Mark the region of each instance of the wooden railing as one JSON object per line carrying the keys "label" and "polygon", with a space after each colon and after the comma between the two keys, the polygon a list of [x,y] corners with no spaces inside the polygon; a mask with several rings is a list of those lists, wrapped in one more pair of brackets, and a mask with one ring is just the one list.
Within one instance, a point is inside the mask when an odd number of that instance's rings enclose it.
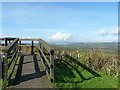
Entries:
{"label": "wooden railing", "polygon": [[[25,38],[27,39],[23,38],[25,39],[13,38],[1,38],[0,40],[4,40],[4,46],[5,46],[2,50],[3,55],[2,59],[3,65],[3,74],[4,88],[8,87],[7,86],[7,81],[8,83],[7,79],[8,81],[10,77],[11,78],[13,71],[15,67],[15,64],[19,55],[19,53],[23,53],[22,52],[21,48],[24,46],[30,46],[31,48],[31,55],[34,55],[34,47],[38,47],[39,54],[41,58],[41,60],[43,64],[46,71],[46,73],[50,81],[50,82],[54,82],[54,50],[50,48],[48,44],[46,42],[39,38],[37,39],[29,39]],[[31,41],[31,45],[27,45],[22,43],[22,41]],[[37,41],[38,42],[38,46],[36,46],[34,45],[34,41]],[[12,64],[12,69],[10,72],[9,69],[11,67]],[[9,74],[8,76],[8,72],[9,70]],[[12,58],[9,58],[10,57]]]}
{"label": "wooden railing", "polygon": [[7,45],[11,43],[9,42],[11,42],[16,38],[0,38],[1,41],[5,41],[4,42],[2,45],[0,42],[0,46],[7,46]]}
{"label": "wooden railing", "polygon": [[[2,51],[3,53],[3,79],[4,83],[3,81],[3,85],[6,89],[7,85],[8,81],[7,81],[11,76],[15,67],[15,63],[18,57],[18,43],[19,39],[17,38],[15,39],[5,47],[4,48]],[[8,71],[11,66],[11,71],[10,69],[9,73],[8,75]],[[5,42],[6,44],[8,43],[6,42]],[[12,56],[11,57],[11,58],[8,57]]]}
{"label": "wooden railing", "polygon": [[[50,81],[53,82],[54,82],[54,50],[49,47],[48,44],[41,39],[38,39],[39,45],[39,52],[42,57],[42,62],[44,66],[44,67],[46,70],[47,75]],[[46,56],[47,54],[47,58]]]}

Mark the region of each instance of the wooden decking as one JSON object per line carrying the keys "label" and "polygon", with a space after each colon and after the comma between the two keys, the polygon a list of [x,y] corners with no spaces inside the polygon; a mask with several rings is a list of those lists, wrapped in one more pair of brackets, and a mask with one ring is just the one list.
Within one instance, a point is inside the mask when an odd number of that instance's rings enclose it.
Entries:
{"label": "wooden decking", "polygon": [[20,54],[20,56],[19,60],[16,65],[17,69],[16,68],[14,72],[17,72],[12,76],[16,78],[11,79],[9,84],[9,88],[52,88],[52,86],[48,79],[47,74],[46,76],[45,68],[44,68],[42,63],[41,61],[41,57],[37,55],[26,55]]}
{"label": "wooden decking", "polygon": [[[43,40],[41,38],[31,39],[23,38],[25,39],[15,38],[0,38],[0,40],[3,40],[4,44],[1,46],[5,48],[1,49],[3,54],[2,59],[2,66],[3,74],[2,72],[3,83],[3,87],[4,89],[9,88],[52,88],[52,85],[54,81],[54,52],[53,48],[52,48]],[[32,43],[30,44],[31,43],[28,44],[24,42],[28,41]],[[37,45],[34,44],[37,42]]]}

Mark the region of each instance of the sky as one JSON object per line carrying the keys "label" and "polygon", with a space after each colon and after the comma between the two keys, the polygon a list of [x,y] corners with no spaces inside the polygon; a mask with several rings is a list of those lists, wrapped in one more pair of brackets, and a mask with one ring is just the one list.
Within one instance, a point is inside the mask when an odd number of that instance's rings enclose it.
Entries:
{"label": "sky", "polygon": [[118,40],[118,3],[116,2],[3,2],[2,5],[2,32],[0,36],[5,37],[10,37],[29,38],[41,38],[48,42],[114,42]]}

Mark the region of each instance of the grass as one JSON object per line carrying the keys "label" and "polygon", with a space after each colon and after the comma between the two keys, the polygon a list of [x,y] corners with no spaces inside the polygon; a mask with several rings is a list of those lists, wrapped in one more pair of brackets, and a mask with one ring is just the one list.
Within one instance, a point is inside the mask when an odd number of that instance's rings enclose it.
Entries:
{"label": "grass", "polygon": [[3,87],[2,80],[2,79],[0,79],[0,90],[2,90],[2,85]]}
{"label": "grass", "polygon": [[96,77],[89,80],[87,80],[81,83],[77,84],[78,87],[85,88],[118,88],[118,79],[116,77],[112,77],[107,75],[105,75],[101,77]]}
{"label": "grass", "polygon": [[68,88],[117,88],[118,86],[118,78],[116,77],[111,76],[103,74],[104,73],[100,74],[103,76],[99,77],[98,77],[89,72],[85,69],[80,66],[79,66],[68,59],[66,58],[65,58],[61,60],[56,60],[55,63],[55,86],[61,88],[61,87]]}

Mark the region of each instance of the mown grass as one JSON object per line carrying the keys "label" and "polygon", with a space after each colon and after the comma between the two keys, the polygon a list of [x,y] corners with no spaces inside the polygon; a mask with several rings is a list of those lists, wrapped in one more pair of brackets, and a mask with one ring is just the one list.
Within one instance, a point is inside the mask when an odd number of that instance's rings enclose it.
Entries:
{"label": "mown grass", "polygon": [[0,79],[0,90],[2,90],[2,88],[3,84],[2,79]]}
{"label": "mown grass", "polygon": [[78,65],[73,62],[71,62],[73,61],[67,58],[65,58],[61,60],[55,60],[55,86],[61,88],[61,87],[66,88],[117,88],[118,86],[118,78],[116,77],[111,76],[103,74],[102,72],[101,77],[96,76],[89,72],[85,69]]}

